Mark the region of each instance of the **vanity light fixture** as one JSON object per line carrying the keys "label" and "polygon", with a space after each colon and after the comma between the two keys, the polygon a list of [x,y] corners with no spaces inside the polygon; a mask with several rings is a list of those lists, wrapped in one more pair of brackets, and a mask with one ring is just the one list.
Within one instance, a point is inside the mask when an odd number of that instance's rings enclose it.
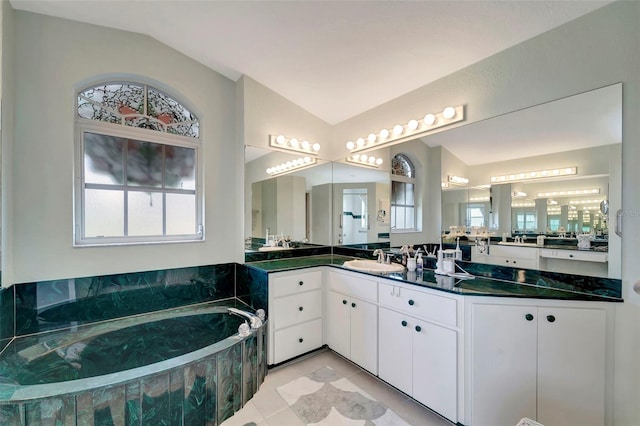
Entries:
{"label": "vanity light fixture", "polygon": [[321,149],[320,144],[310,142],[306,140],[301,141],[295,138],[287,138],[282,135],[269,135],[269,146],[281,150],[292,151],[309,155],[318,155],[318,151]]}
{"label": "vanity light fixture", "polygon": [[383,158],[378,158],[374,156],[369,156],[366,154],[354,154],[347,157],[346,160],[348,162],[364,166],[375,168],[379,168],[379,166],[383,164]]}
{"label": "vanity light fixture", "polygon": [[459,185],[465,185],[469,183],[469,179],[467,178],[462,177],[453,175],[449,175],[448,178],[448,182],[451,183]]}
{"label": "vanity light fixture", "polygon": [[486,196],[481,196],[477,197],[471,197],[470,196],[469,201],[475,202],[479,202],[488,201],[490,200],[490,197]]}
{"label": "vanity light fixture", "polygon": [[559,196],[576,196],[585,195],[600,194],[600,188],[591,188],[593,189],[571,190],[567,190],[547,192],[541,192],[537,193],[537,197],[541,198]]}
{"label": "vanity light fixture", "polygon": [[441,182],[441,189],[442,187],[444,189],[449,188],[449,183],[447,182],[443,182],[445,181]]}
{"label": "vanity light fixture", "polygon": [[577,174],[577,167],[573,166],[571,167],[567,167],[524,172],[511,173],[509,174],[495,176],[491,176],[490,179],[491,183],[504,183],[527,180],[546,178],[563,177]]}
{"label": "vanity light fixture", "polygon": [[442,112],[436,113],[429,113],[420,119],[411,119],[405,124],[397,124],[390,128],[381,129],[378,133],[371,133],[365,138],[361,137],[347,142],[346,147],[352,153],[377,148],[381,146],[402,141],[410,137],[413,138],[423,135],[435,129],[455,123],[464,120],[464,105],[453,107],[446,107]]}
{"label": "vanity light fixture", "polygon": [[520,191],[514,191],[512,195],[517,198],[523,198],[527,196],[527,193]]}
{"label": "vanity light fixture", "polygon": [[317,159],[309,156],[305,156],[274,166],[270,167],[266,169],[267,174],[274,176],[279,175],[306,168],[316,164]]}
{"label": "vanity light fixture", "polygon": [[512,202],[511,207],[535,207],[535,202],[521,202],[517,203],[513,203]]}

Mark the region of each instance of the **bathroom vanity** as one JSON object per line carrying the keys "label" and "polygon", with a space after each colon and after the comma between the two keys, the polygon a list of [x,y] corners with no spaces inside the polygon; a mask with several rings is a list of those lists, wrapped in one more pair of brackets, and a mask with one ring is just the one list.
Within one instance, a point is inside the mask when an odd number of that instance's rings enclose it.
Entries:
{"label": "bathroom vanity", "polygon": [[[466,425],[516,424],[524,416],[548,425],[561,424],[604,425],[611,410],[613,306],[622,301],[618,290],[598,287],[580,288],[559,284],[533,271],[514,269],[512,275],[523,279],[500,280],[479,276],[475,279],[462,281],[451,277],[435,275],[432,271],[380,274],[352,271],[341,265],[353,257],[325,255],[300,258],[247,263],[248,267],[268,275],[270,324],[269,365],[277,364],[325,345],[455,423]],[[538,285],[526,282],[538,279]]]}

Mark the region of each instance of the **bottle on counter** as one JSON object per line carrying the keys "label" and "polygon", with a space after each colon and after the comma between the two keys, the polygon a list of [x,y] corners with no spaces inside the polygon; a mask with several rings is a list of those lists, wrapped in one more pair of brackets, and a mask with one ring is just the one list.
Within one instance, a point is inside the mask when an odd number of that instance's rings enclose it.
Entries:
{"label": "bottle on counter", "polygon": [[424,265],[424,261],[422,257],[422,253],[420,252],[418,252],[416,262],[416,269],[418,273],[422,273]]}

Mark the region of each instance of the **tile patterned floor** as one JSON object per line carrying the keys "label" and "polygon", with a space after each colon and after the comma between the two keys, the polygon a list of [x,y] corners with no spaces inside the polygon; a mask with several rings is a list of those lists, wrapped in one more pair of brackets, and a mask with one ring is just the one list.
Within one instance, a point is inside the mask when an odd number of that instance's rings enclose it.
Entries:
{"label": "tile patterned floor", "polygon": [[452,426],[453,424],[427,409],[400,392],[370,374],[359,367],[329,350],[323,350],[301,359],[296,360],[270,370],[258,393],[238,412],[222,424],[222,426],[243,426],[248,424],[252,426],[305,426],[276,391],[277,387],[316,370],[324,366],[329,366],[346,377],[357,386],[376,398],[412,425],[419,426]]}

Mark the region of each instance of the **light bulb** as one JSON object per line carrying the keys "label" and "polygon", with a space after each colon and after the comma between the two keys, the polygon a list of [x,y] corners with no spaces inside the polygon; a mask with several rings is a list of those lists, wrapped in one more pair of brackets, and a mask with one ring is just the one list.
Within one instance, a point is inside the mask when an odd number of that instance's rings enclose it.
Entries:
{"label": "light bulb", "polygon": [[376,164],[379,165],[383,164],[383,160],[382,158],[378,158],[376,161]]}
{"label": "light bulb", "polygon": [[381,129],[379,133],[380,133],[380,138],[382,139],[386,139],[389,135],[389,131],[385,128],[386,129]]}
{"label": "light bulb", "polygon": [[346,144],[346,148],[349,150],[351,150],[355,148],[355,145],[353,141],[348,141]]}
{"label": "light bulb", "polygon": [[416,130],[418,127],[418,121],[413,119],[408,122],[407,127],[412,131]]}
{"label": "light bulb", "polygon": [[305,141],[302,141],[301,145],[303,149],[308,150],[310,146],[310,144],[307,140],[303,140]]}
{"label": "light bulb", "polygon": [[292,163],[291,161],[287,161],[286,166],[288,168],[292,167]]}
{"label": "light bulb", "polygon": [[272,168],[267,168],[266,171],[267,174],[271,174],[272,172]]}
{"label": "light bulb", "polygon": [[276,138],[276,142],[279,144],[284,144],[285,140],[284,136],[282,135],[278,135]]}
{"label": "light bulb", "polygon": [[376,158],[373,156],[372,156],[368,158],[368,163],[373,164],[375,163]]}
{"label": "light bulb", "polygon": [[394,135],[398,136],[402,134],[403,130],[403,127],[400,125],[395,125],[393,129],[393,131]]}
{"label": "light bulb", "polygon": [[320,144],[318,143],[314,143],[312,146],[312,148],[314,152],[318,152],[320,149]]}
{"label": "light bulb", "polygon": [[311,162],[311,158],[309,156],[305,156],[304,158],[304,162],[306,163],[310,163]]}
{"label": "light bulb", "polygon": [[357,160],[359,159],[360,155],[358,154],[354,154],[352,157],[352,159]]}
{"label": "light bulb", "polygon": [[377,138],[375,134],[371,133],[370,133],[367,138],[367,139],[369,143],[373,143],[375,142]]}
{"label": "light bulb", "polygon": [[429,126],[435,124],[436,120],[436,118],[434,114],[429,113],[424,116],[424,123]]}
{"label": "light bulb", "polygon": [[360,147],[364,146],[365,142],[363,138],[358,138],[356,141],[357,146]]}
{"label": "light bulb", "polygon": [[291,138],[289,144],[294,148],[298,148],[299,143],[297,139],[295,138]]}
{"label": "light bulb", "polygon": [[447,107],[443,110],[442,114],[444,118],[448,119],[452,119],[456,115],[456,111],[455,108],[451,107]]}
{"label": "light bulb", "polygon": [[366,162],[368,158],[369,157],[365,154],[362,154],[360,158],[360,159],[362,162]]}

